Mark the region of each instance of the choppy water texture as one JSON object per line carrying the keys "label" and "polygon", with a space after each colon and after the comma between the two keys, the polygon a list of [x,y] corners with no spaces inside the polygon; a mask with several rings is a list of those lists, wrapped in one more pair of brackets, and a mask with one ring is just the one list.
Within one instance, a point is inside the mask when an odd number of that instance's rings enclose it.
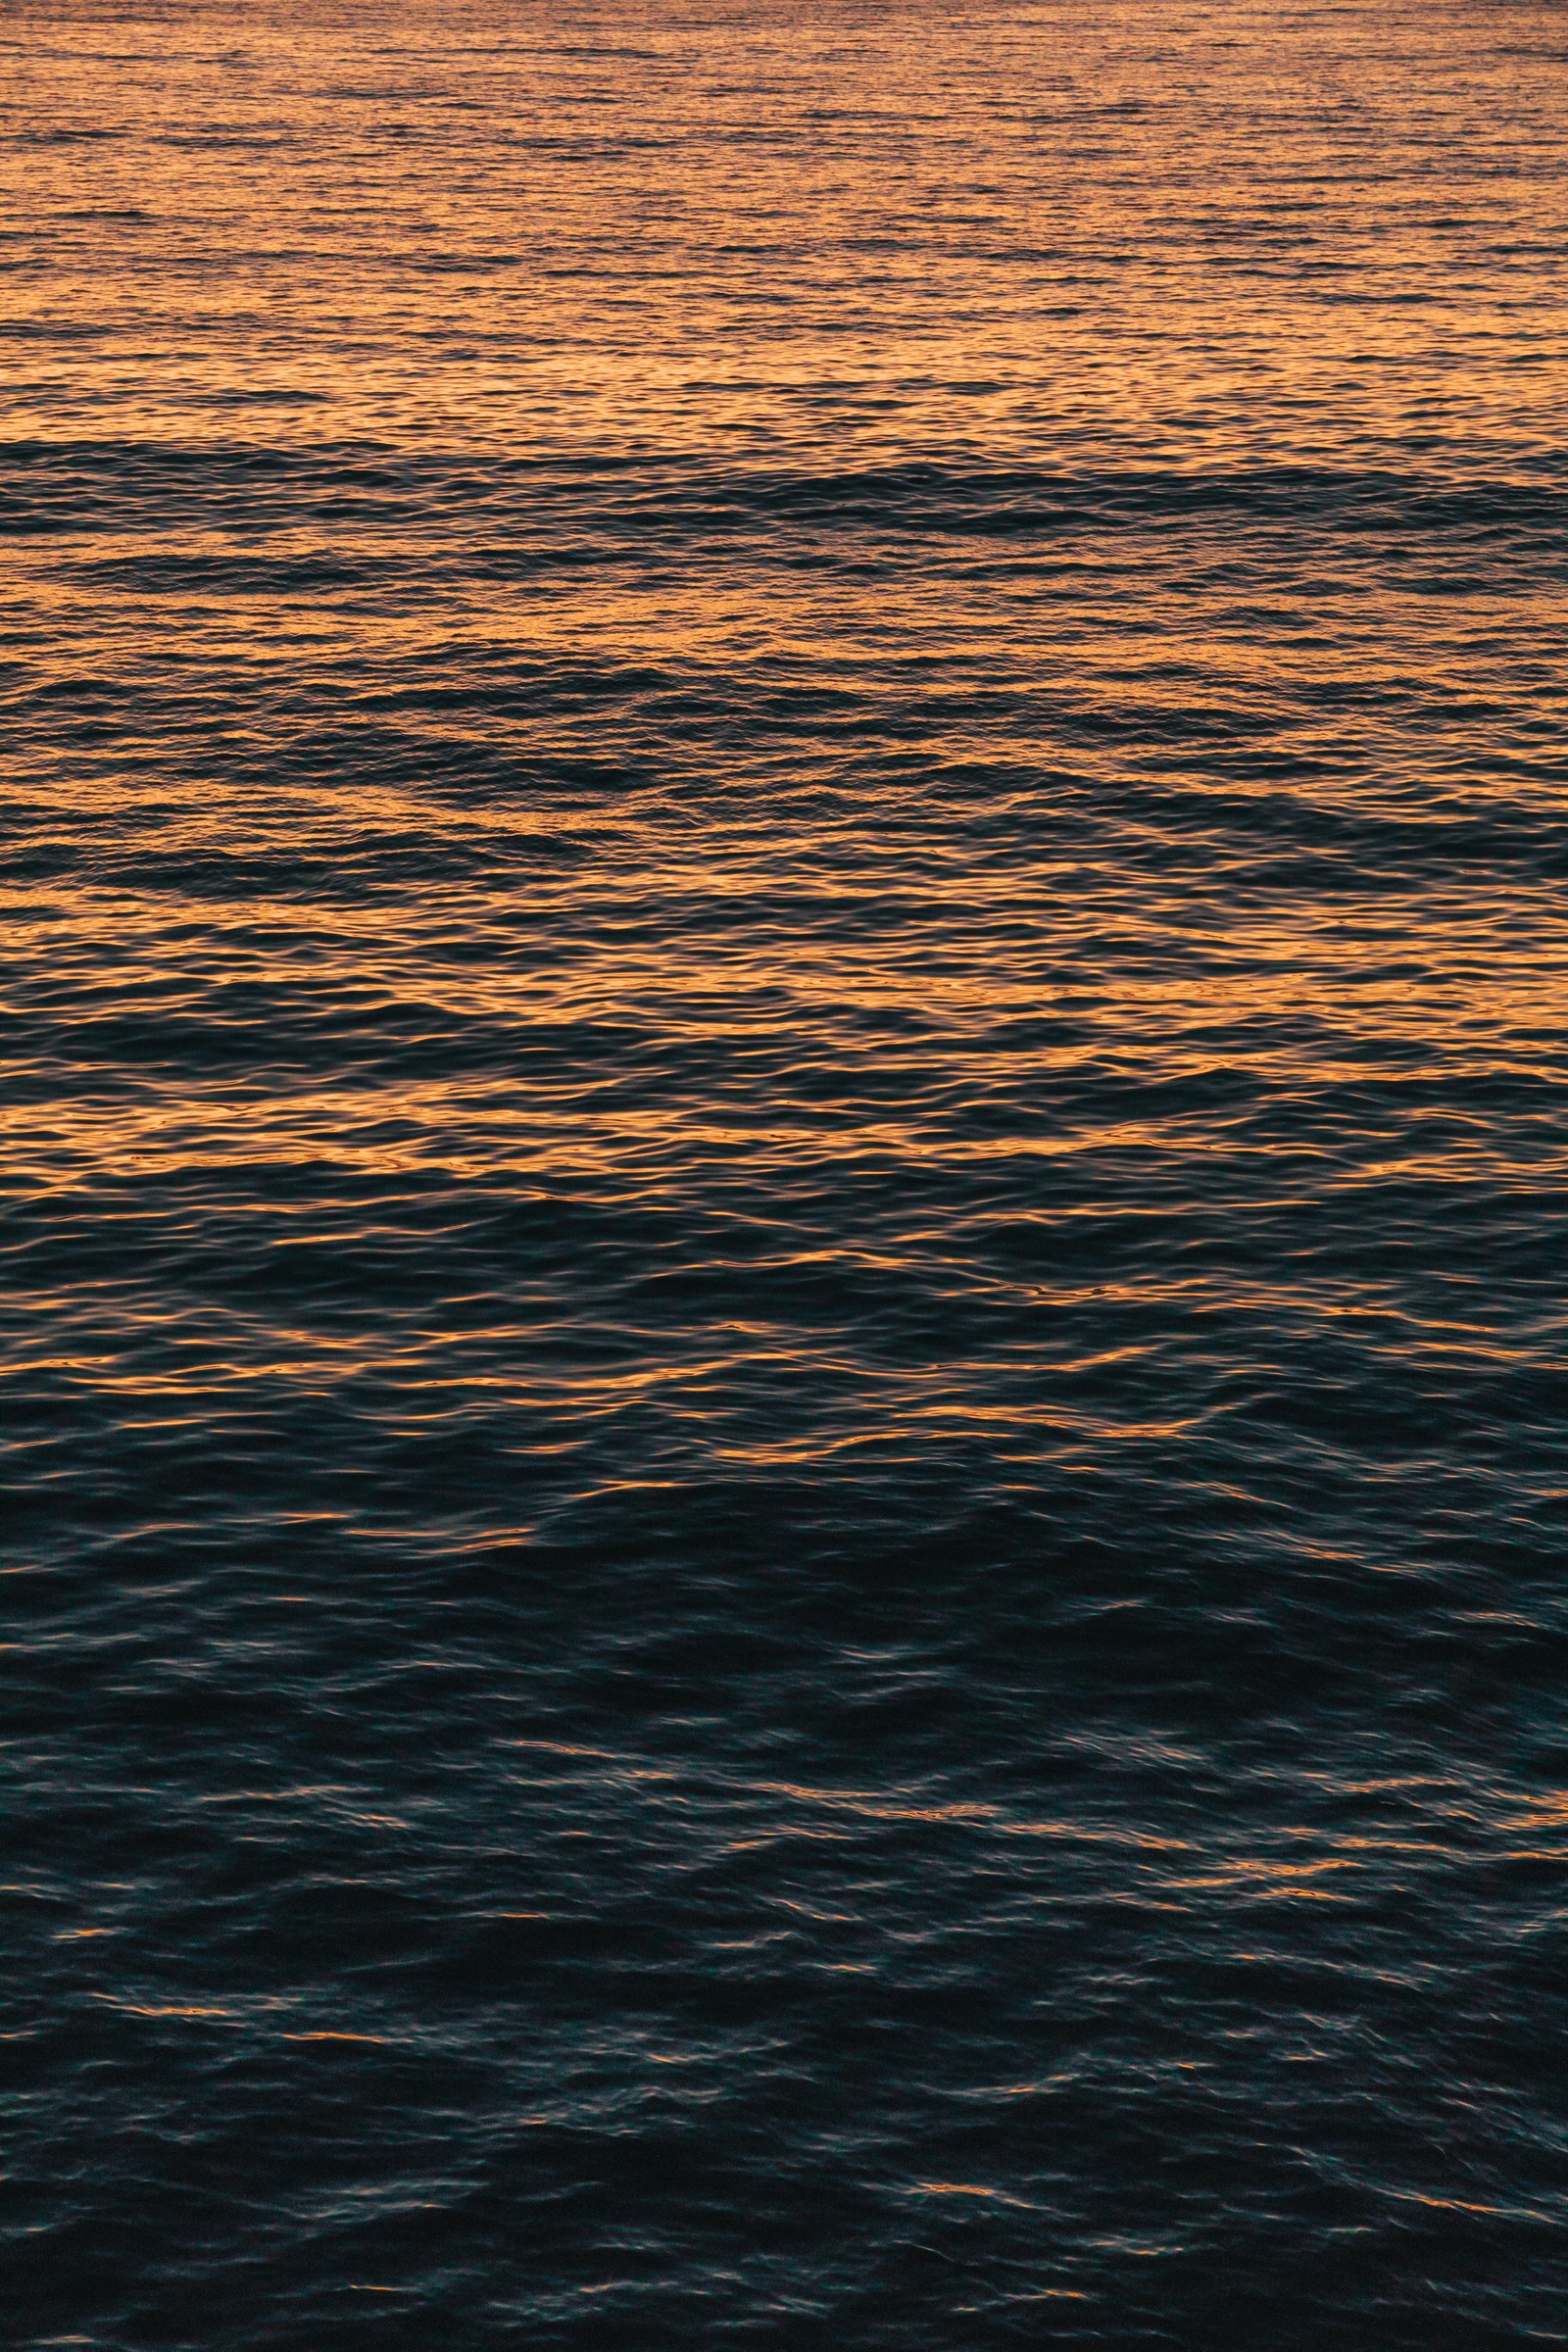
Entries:
{"label": "choppy water texture", "polygon": [[700,2345],[973,2352],[1019,2341],[1187,2352],[1469,2352],[1568,2342],[1563,882],[1568,13],[1538,5],[547,8],[386,5],[20,11],[3,24],[4,701],[8,809],[9,1822],[14,2341],[197,2352],[652,2352]]}

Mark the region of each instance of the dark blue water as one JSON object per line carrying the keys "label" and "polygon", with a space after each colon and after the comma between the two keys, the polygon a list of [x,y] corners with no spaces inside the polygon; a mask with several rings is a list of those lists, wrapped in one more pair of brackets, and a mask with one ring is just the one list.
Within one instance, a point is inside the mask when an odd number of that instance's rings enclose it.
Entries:
{"label": "dark blue water", "polygon": [[1016,2342],[1213,2352],[1480,2352],[1568,2342],[1568,1728],[1564,590],[1568,572],[1568,20],[1552,5],[869,7],[175,4],[7,18],[0,234],[7,956],[5,1219],[8,2341],[127,2352],[656,2352],[698,2345],[979,2352]]}

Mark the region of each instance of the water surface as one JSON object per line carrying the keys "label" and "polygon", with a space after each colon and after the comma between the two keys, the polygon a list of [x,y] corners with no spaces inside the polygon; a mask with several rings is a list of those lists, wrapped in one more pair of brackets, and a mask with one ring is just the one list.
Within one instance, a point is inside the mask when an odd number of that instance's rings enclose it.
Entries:
{"label": "water surface", "polygon": [[8,1905],[15,2340],[126,2352],[685,2352],[697,2344],[978,2352],[1020,2341],[1181,2352],[1486,2352],[1568,2341],[1564,1371],[1563,602],[1568,565],[1568,17],[1548,4],[884,6],[174,5],[10,14],[0,135],[7,912]]}

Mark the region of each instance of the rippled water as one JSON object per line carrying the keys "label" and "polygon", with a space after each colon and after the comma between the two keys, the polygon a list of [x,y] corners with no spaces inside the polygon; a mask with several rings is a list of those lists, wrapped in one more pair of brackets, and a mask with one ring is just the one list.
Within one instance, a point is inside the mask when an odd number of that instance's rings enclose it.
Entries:
{"label": "rippled water", "polygon": [[7,808],[8,1731],[14,2341],[217,2352],[729,2345],[976,2352],[1019,2340],[1189,2352],[1465,2352],[1568,2341],[1564,1321],[1564,583],[1568,570],[1568,15],[1552,5],[874,7],[184,6],[8,16],[0,227]]}

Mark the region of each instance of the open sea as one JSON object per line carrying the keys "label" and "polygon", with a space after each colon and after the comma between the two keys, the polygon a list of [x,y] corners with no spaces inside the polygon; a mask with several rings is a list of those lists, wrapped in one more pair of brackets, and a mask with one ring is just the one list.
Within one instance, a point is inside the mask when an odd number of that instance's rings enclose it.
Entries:
{"label": "open sea", "polygon": [[1562,0],[138,0],[17,5],[0,20],[0,738],[5,746],[4,1196],[6,2341],[115,2352],[1509,2352],[1568,2343],[1568,20]]}

